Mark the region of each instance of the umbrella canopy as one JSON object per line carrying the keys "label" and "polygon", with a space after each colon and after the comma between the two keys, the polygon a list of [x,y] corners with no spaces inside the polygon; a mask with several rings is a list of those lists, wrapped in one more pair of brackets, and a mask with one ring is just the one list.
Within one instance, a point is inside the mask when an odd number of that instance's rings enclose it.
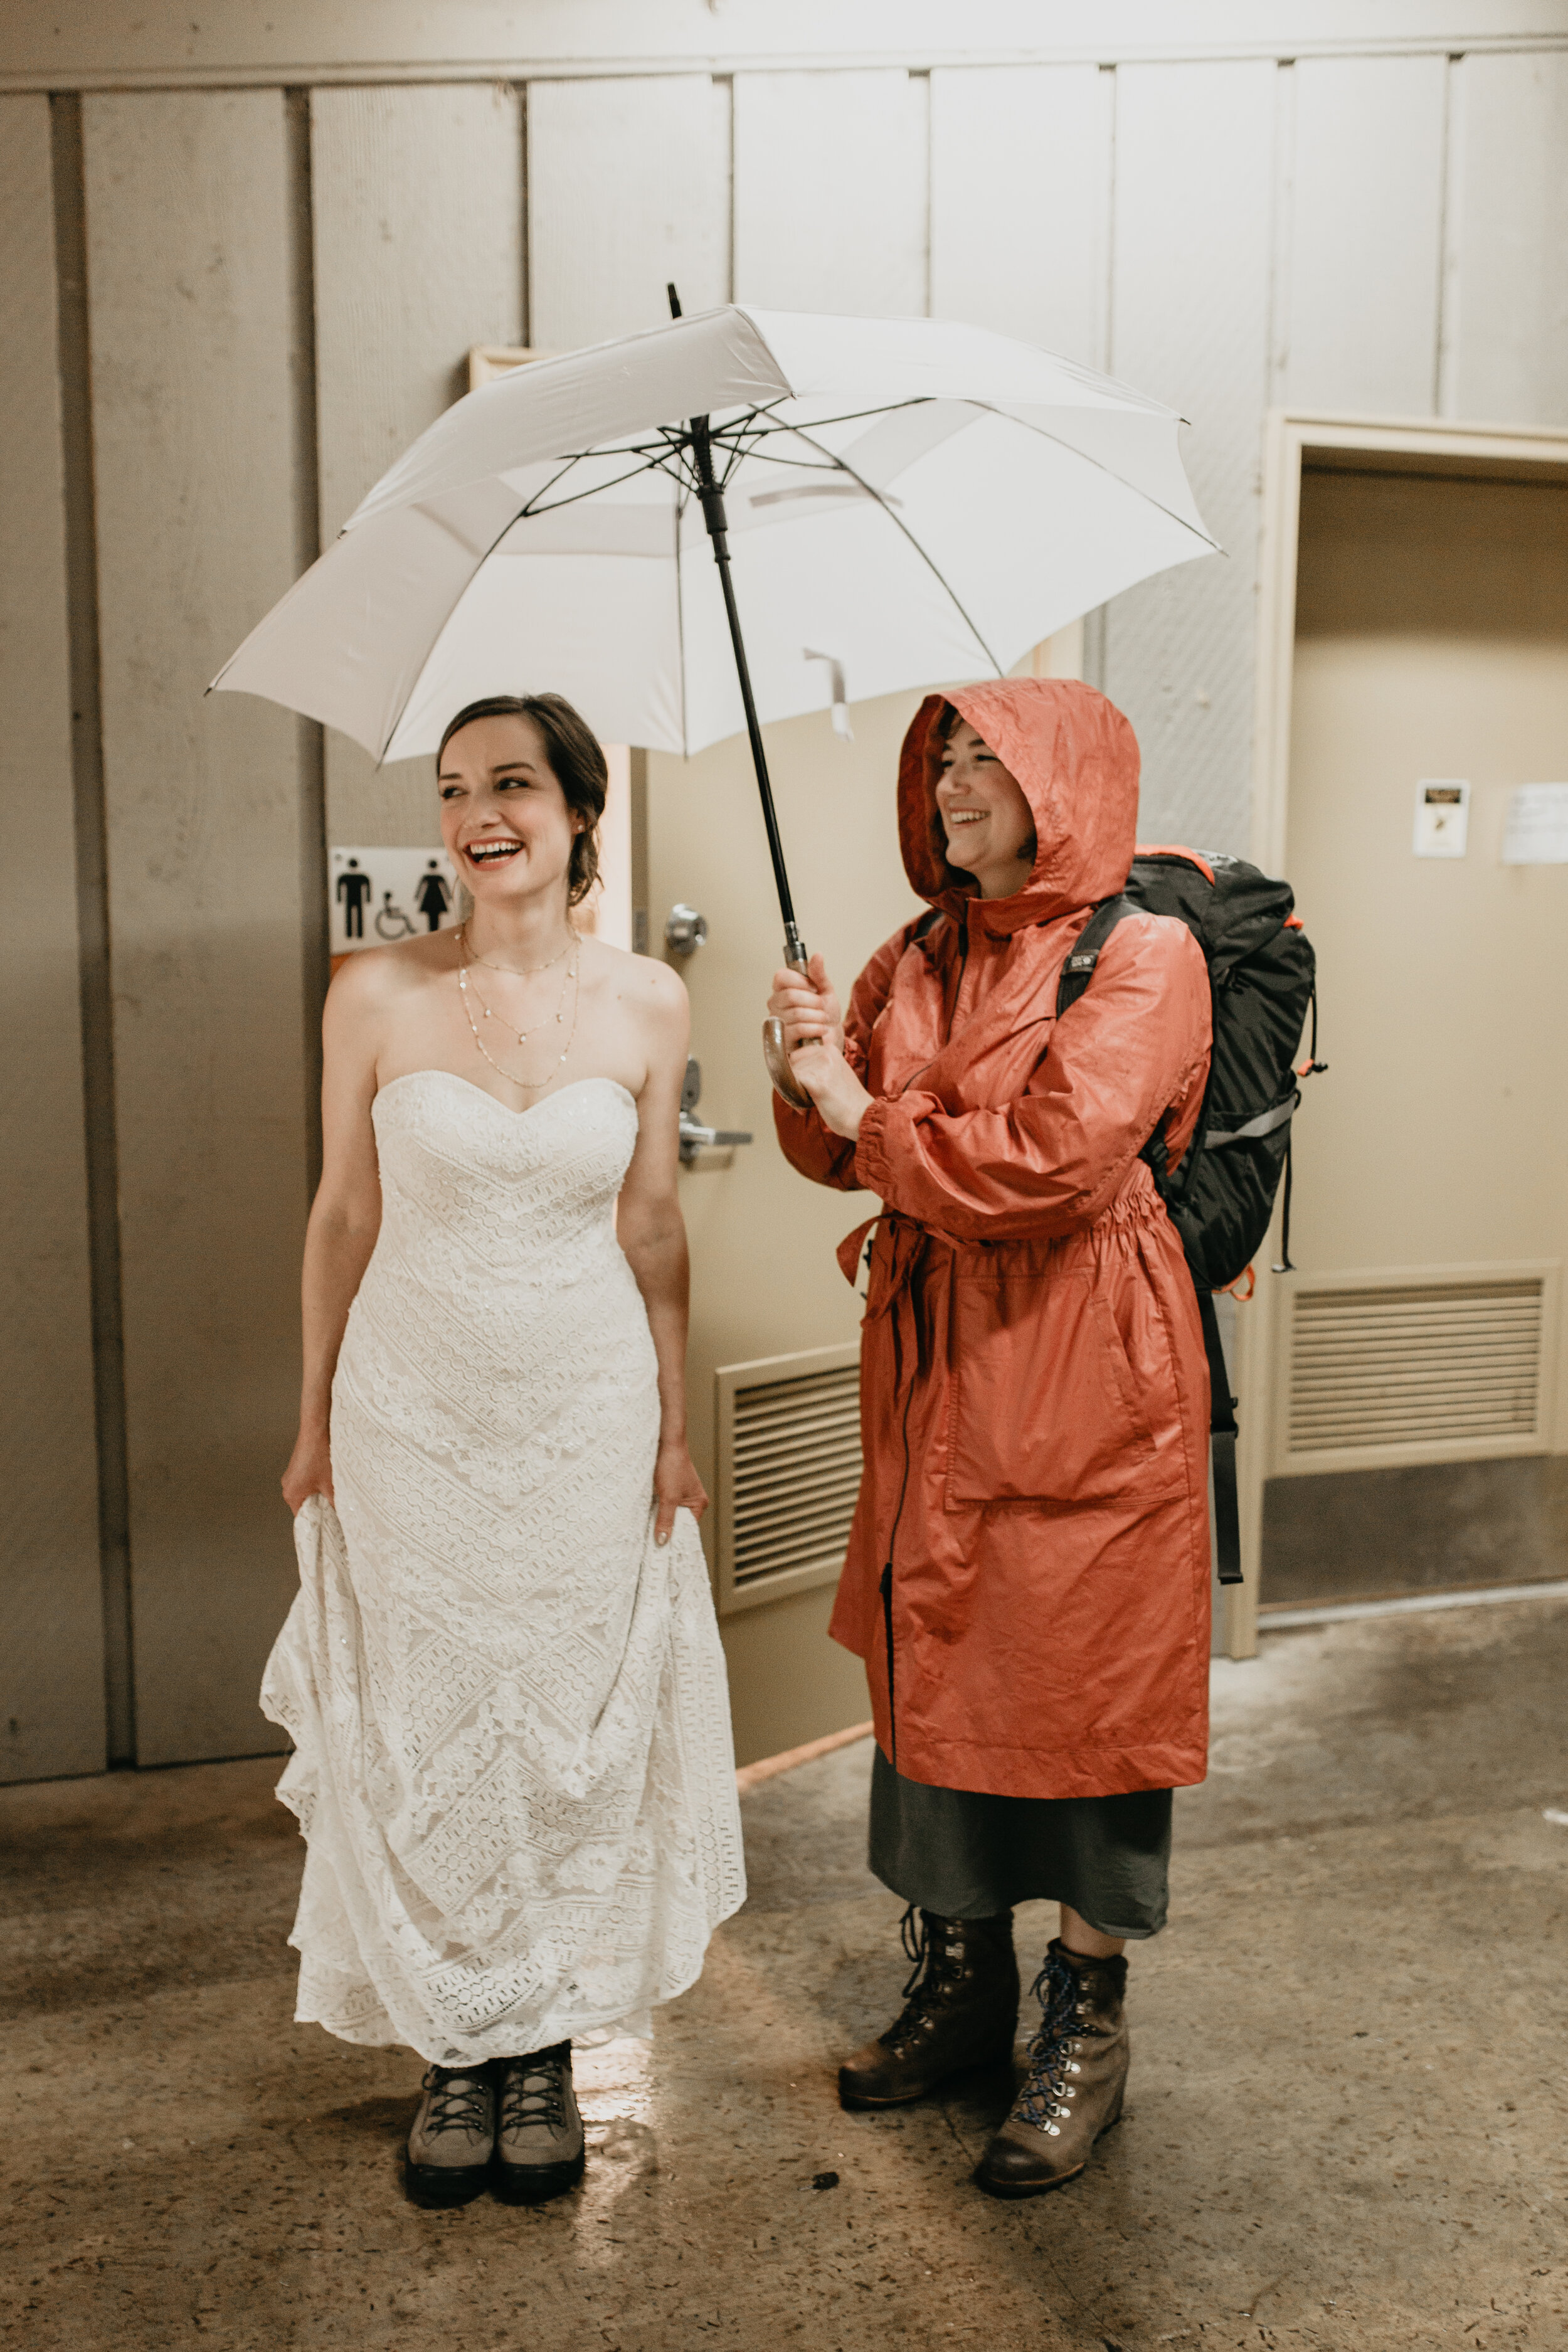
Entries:
{"label": "umbrella canopy", "polygon": [[913,687],[1005,672],[1037,642],[1140,579],[1213,550],[1178,457],[1176,413],[1111,380],[994,332],[941,321],[788,314],[732,306],[518,370],[461,399],[382,478],[334,543],[258,627],[212,683],[263,696],[340,729],[382,761],[434,751],[448,717],[467,702],[499,691],[555,690],[574,702],[602,739],[689,753],[741,730],[745,714],[686,419],[710,420],[712,471],[721,489],[758,716],[768,720]]}

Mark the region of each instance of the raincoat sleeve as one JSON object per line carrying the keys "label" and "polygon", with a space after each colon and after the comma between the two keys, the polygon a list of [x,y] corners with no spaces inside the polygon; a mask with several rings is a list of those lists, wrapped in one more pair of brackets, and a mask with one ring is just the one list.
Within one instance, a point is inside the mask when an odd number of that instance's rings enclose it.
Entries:
{"label": "raincoat sleeve", "polygon": [[[864,1187],[866,1179],[856,1171],[857,1149],[854,1143],[831,1132],[815,1108],[798,1112],[775,1093],[773,1098],[775,1129],[782,1150],[793,1167],[814,1181],[852,1192]],[[871,1029],[889,999],[895,971],[910,942],[913,925],[906,925],[877,951],[855,982],[845,1020],[845,1052],[847,1060],[864,1083]]]}
{"label": "raincoat sleeve", "polygon": [[879,1194],[888,1207],[955,1240],[1049,1239],[1085,1228],[1100,1216],[1121,1192],[1134,1160],[1167,1108],[1174,1111],[1168,1135],[1173,1162],[1187,1147],[1199,1111],[1211,1036],[1208,979],[1203,952],[1184,924],[1149,918],[1124,919],[1105,946],[1088,992],[1049,1032],[1048,1049],[1017,1097],[994,1107],[950,1113],[937,1095],[914,1092],[874,1103],[862,1119],[852,1181]]}

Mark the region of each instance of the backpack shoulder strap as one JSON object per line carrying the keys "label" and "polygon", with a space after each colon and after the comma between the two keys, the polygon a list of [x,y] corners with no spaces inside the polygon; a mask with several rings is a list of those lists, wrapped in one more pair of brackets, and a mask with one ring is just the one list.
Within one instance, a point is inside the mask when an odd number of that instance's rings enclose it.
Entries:
{"label": "backpack shoulder strap", "polygon": [[1238,1432],[1235,1415],[1236,1399],[1232,1396],[1213,1293],[1199,1287],[1197,1300],[1211,1384],[1211,1447],[1214,1484],[1214,1525],[1219,1583],[1227,1586],[1242,1583],[1236,1448]]}
{"label": "backpack shoulder strap", "polygon": [[1066,961],[1058,984],[1057,1016],[1058,1020],[1087,990],[1103,947],[1123,917],[1136,911],[1131,898],[1120,894],[1099,904],[1078,938]]}

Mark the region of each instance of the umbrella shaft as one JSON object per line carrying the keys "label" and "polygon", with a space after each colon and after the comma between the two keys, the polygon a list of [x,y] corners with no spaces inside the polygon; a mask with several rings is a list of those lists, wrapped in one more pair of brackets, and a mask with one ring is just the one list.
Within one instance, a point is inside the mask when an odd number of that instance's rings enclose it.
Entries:
{"label": "umbrella shaft", "polygon": [[700,502],[721,582],[784,933],[785,963],[805,969],[808,955],[796,925],[759,719],[756,710],[732,578],[727,539],[727,519],[722,491],[713,478],[706,417],[693,420],[693,446],[700,486]]}
{"label": "umbrella shaft", "polygon": [[745,716],[780,906],[788,939],[796,936],[793,904],[766,762],[765,752],[752,694],[729,559],[722,533],[714,531],[712,537],[736,661]]}

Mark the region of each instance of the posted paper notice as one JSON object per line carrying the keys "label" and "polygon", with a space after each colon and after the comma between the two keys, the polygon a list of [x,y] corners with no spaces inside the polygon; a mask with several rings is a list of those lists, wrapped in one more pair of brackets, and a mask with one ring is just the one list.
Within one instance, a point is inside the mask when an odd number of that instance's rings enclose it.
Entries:
{"label": "posted paper notice", "polygon": [[1568,782],[1527,784],[1516,788],[1510,794],[1501,854],[1502,863],[1517,865],[1568,863]]}

